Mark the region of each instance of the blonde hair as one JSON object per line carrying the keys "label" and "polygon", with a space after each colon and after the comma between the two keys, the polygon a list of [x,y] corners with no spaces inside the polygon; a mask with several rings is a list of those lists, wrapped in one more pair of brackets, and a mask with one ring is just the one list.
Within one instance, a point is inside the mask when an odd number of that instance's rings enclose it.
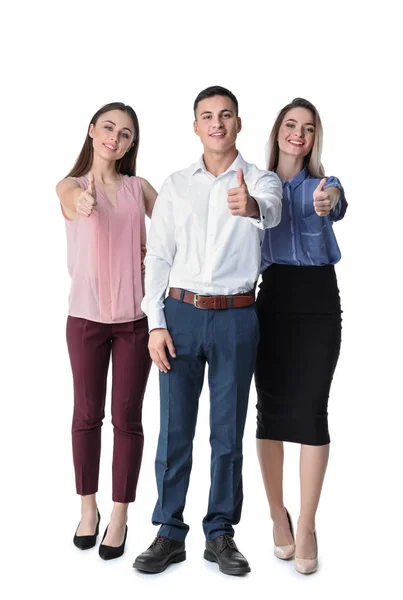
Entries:
{"label": "blonde hair", "polygon": [[279,160],[279,155],[278,136],[281,125],[287,112],[294,108],[304,108],[310,111],[313,115],[315,128],[315,137],[313,146],[311,151],[304,159],[304,166],[308,171],[311,176],[321,178],[325,176],[324,168],[321,162],[321,157],[323,141],[323,130],[321,120],[318,112],[314,105],[308,101],[302,98],[295,98],[293,101],[280,110],[271,131],[266,147],[266,161],[267,169],[271,171],[276,171]]}

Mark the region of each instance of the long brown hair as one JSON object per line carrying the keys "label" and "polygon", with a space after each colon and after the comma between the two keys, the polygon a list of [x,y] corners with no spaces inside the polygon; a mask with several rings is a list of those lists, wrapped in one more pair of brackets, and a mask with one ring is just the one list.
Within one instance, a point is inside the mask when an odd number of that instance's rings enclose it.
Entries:
{"label": "long brown hair", "polygon": [[268,170],[273,171],[277,170],[279,159],[279,153],[278,136],[281,125],[288,111],[294,108],[304,108],[310,111],[313,115],[315,128],[315,137],[313,146],[310,152],[304,159],[304,166],[313,177],[321,178],[325,176],[324,168],[321,162],[321,157],[323,141],[323,130],[320,116],[314,105],[307,100],[302,98],[295,98],[293,101],[280,110],[271,131],[266,147],[266,162]]}
{"label": "long brown hair", "polygon": [[91,123],[95,126],[100,116],[105,113],[114,110],[119,110],[128,114],[132,119],[134,127],[134,135],[133,144],[129,151],[121,158],[116,161],[116,170],[119,174],[132,176],[136,174],[136,163],[140,136],[138,119],[136,114],[132,107],[119,102],[107,104],[99,109],[90,120],[85,141],[74,166],[66,177],[79,177],[88,173],[92,165],[94,153],[92,139],[89,134],[89,130]]}

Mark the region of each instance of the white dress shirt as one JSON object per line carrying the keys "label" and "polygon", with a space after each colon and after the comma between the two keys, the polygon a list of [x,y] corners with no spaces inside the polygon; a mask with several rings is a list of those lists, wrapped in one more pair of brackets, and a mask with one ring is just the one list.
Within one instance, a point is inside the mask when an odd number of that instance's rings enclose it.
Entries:
{"label": "white dress shirt", "polygon": [[[202,157],[190,167],[172,174],[163,184],[154,207],[147,245],[145,287],[145,296],[142,303],[142,309],[148,316],[149,330],[166,327],[163,304],[168,286],[181,288],[203,295],[232,295],[247,292],[253,288],[259,275],[263,230],[279,224],[281,216],[282,183],[275,173],[258,169],[255,165],[246,163],[239,152],[237,157],[227,171],[216,177],[207,171]],[[239,187],[237,177],[237,168],[242,168],[249,194],[257,201],[261,218],[257,219],[231,215],[227,201],[228,189]]]}

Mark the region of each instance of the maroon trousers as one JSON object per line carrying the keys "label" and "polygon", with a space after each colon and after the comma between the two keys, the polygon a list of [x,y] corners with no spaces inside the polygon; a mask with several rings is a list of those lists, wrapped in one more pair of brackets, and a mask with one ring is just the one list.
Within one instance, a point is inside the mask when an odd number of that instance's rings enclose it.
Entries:
{"label": "maroon trousers", "polygon": [[148,327],[146,318],[132,322],[117,324],[105,324],[69,316],[67,322],[67,341],[74,381],[74,410],[72,426],[73,455],[77,493],[81,495],[95,494],[98,489],[99,468],[101,445],[101,429],[104,413],[108,369],[111,354],[112,356],[112,422],[114,429],[114,444],[112,470],[113,492],[113,501],[125,503],[134,501],[142,457],[143,447],[142,404],[151,364],[148,349]]}

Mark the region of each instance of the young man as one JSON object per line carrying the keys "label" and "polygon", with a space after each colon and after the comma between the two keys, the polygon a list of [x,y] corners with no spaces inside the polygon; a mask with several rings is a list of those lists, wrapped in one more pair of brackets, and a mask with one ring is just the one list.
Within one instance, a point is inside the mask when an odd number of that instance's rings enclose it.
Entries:
{"label": "young man", "polygon": [[211,448],[211,483],[208,508],[203,524],[206,540],[205,559],[217,563],[224,574],[241,575],[251,571],[248,562],[235,546],[233,525],[240,521],[242,501],[242,442],[251,380],[255,365],[259,330],[255,307],[254,286],[259,274],[261,241],[264,228],[278,225],[281,213],[282,186],[277,176],[245,162],[236,148],[236,138],[241,129],[237,99],[229,90],[217,86],[201,91],[194,103],[194,131],[202,141],[204,153],[197,163],[170,176],[163,185],[155,206],[147,245],[145,296],[142,307],[148,318],[150,332],[149,347],[151,358],[160,370],[160,398],[161,420],[156,462],[158,499],[152,518],[153,524],[160,524],[159,532],[151,546],[135,560],[133,567],[153,574],[163,571],[169,564],[185,560],[185,538],[189,528],[182,520],[192,463],[192,444],[195,431],[199,398],[202,388],[206,362],[209,367]]}

